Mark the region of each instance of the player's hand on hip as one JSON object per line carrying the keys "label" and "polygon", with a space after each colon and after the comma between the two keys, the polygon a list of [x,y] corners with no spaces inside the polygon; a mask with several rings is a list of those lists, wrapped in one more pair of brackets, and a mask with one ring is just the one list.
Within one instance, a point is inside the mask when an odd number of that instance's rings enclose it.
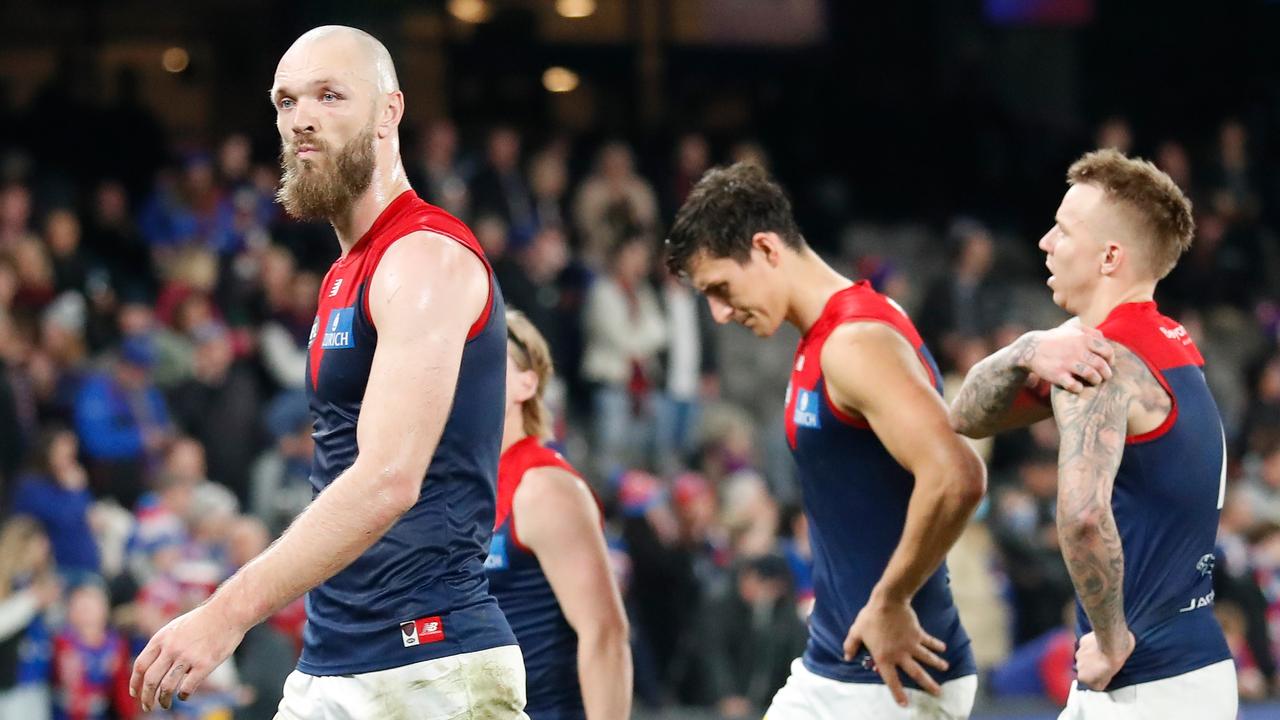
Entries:
{"label": "player's hand on hip", "polygon": [[1122,644],[1109,654],[1103,651],[1095,634],[1091,632],[1081,637],[1075,657],[1077,668],[1077,677],[1082,684],[1091,689],[1101,691],[1105,689],[1130,656],[1136,644],[1132,632],[1126,630]]}
{"label": "player's hand on hip", "polygon": [[139,700],[142,710],[149,713],[156,705],[169,710],[175,696],[184,701],[211,672],[229,657],[243,638],[247,629],[238,626],[213,606],[208,603],[169,622],[154,635],[135,662],[130,682],[130,694]]}
{"label": "player's hand on hip", "polygon": [[1113,376],[1111,364],[1114,360],[1114,349],[1099,330],[1085,326],[1073,319],[1054,329],[1027,333],[1017,340],[1016,356],[1019,366],[1042,379],[1071,392],[1079,393],[1087,386],[1097,385]]}
{"label": "player's hand on hip", "polygon": [[849,631],[844,644],[845,661],[852,661],[864,645],[877,670],[899,706],[908,706],[908,699],[898,670],[915,680],[922,689],[936,696],[941,694],[941,686],[925,671],[924,664],[943,672],[948,669],[948,663],[937,654],[946,650],[946,644],[925,632],[909,602],[882,601],[873,596],[869,603],[860,611]]}

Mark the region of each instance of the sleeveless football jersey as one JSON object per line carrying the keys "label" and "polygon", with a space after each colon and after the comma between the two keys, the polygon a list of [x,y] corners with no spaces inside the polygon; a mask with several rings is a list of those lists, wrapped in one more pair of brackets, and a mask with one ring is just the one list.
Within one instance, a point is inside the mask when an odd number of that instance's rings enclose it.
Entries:
{"label": "sleeveless football jersey", "polygon": [[577,636],[565,617],[536,556],[519,539],[512,505],[515,493],[528,470],[544,467],[560,468],[578,477],[577,471],[556,451],[542,445],[538,438],[527,437],[511,445],[500,458],[496,526],[485,567],[492,591],[509,621],[519,643],[525,660],[527,704],[525,710],[531,720],[571,720],[585,718],[577,666]]}
{"label": "sleeveless football jersey", "polygon": [[[915,478],[894,459],[865,421],[846,415],[830,401],[821,370],[821,352],[827,338],[840,324],[877,321],[896,330],[915,348],[919,359],[941,394],[941,373],[908,317],[892,300],[876,292],[865,280],[832,295],[818,320],[802,338],[797,349],[786,400],[786,435],[798,468],[811,538],[815,603],[810,620],[810,635],[803,658],[804,666],[817,675],[844,682],[883,683],[881,677],[870,667],[870,656],[864,647],[851,663],[843,660],[843,642],[858,612],[866,605],[901,537]],[[946,643],[947,672],[925,668],[939,683],[976,673],[969,640],[953,603],[945,562],[924,584],[911,602],[924,630]],[[900,672],[904,685],[919,689],[915,681]]]}
{"label": "sleeveless football jersey", "polygon": [[[1121,539],[1125,563],[1123,590],[1125,618],[1136,639],[1135,650],[1106,690],[1176,676],[1232,657],[1213,611],[1212,577],[1216,533],[1225,490],[1225,440],[1219,413],[1205,380],[1202,357],[1183,325],[1160,314],[1154,302],[1120,304],[1098,328],[1106,337],[1136,354],[1172,398],[1172,410],[1161,426],[1148,433],[1128,437],[1113,488],[1112,508]],[[1077,602],[1077,617],[1081,635],[1090,631],[1089,621]]]}
{"label": "sleeveless football jersey", "polygon": [[[515,638],[490,591],[482,568],[494,524],[496,475],[505,407],[506,334],[503,302],[490,269],[490,300],[471,328],[462,356],[453,405],[426,473],[419,499],[384,536],[348,567],[307,594],[307,624],[299,670],[310,675],[337,675],[369,672],[515,643]],[[314,463],[311,480],[317,494],[354,463],[358,453],[356,429],[377,343],[377,330],[369,312],[368,290],[379,261],[394,242],[414,232],[429,231],[464,245],[489,266],[474,236],[463,223],[407,191],[393,200],[346,256],[334,262],[321,287],[318,312],[309,347],[307,387],[314,424]]]}

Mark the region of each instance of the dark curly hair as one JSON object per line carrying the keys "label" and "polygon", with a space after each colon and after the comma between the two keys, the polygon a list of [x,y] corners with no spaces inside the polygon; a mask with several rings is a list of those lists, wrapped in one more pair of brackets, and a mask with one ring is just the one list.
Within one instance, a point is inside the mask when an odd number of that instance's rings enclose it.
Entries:
{"label": "dark curly hair", "polygon": [[678,275],[686,273],[690,259],[703,251],[713,258],[727,257],[744,264],[750,257],[753,235],[758,232],[774,231],[789,247],[798,250],[805,247],[805,241],[794,219],[790,202],[784,190],[760,167],[754,163],[740,162],[728,167],[714,168],[706,172],[694,187],[678,212],[666,242],[666,263],[671,272]]}

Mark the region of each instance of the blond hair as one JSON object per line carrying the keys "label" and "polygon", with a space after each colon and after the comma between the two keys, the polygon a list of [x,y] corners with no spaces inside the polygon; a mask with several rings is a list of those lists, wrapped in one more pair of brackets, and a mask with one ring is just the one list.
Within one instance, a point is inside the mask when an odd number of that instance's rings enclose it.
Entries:
{"label": "blond hair", "polygon": [[33,541],[45,535],[42,526],[33,518],[23,515],[14,515],[5,523],[0,531],[0,599],[6,598],[15,590],[14,583],[22,574],[37,569],[25,567],[28,560],[28,549]]}
{"label": "blond hair", "polygon": [[1149,161],[1128,157],[1113,149],[1103,149],[1086,154],[1070,166],[1067,175],[1068,185],[1090,184],[1101,188],[1110,197],[1134,212],[1143,228],[1152,272],[1158,280],[1166,277],[1193,241],[1195,229],[1191,202],[1173,180]]}
{"label": "blond hair", "polygon": [[540,332],[524,314],[516,310],[507,310],[506,317],[509,350],[516,365],[522,371],[533,370],[537,377],[537,387],[534,395],[523,403],[521,408],[524,431],[531,436],[541,438],[552,436],[551,417],[544,398],[546,387],[554,372],[552,360],[547,342]]}

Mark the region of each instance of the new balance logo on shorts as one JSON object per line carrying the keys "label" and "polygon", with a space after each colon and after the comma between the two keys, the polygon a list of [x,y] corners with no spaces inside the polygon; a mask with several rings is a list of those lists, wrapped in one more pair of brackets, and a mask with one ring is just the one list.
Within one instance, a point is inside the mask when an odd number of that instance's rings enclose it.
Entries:
{"label": "new balance logo on shorts", "polygon": [[404,648],[437,642],[445,639],[443,624],[438,615],[400,623],[400,627]]}

